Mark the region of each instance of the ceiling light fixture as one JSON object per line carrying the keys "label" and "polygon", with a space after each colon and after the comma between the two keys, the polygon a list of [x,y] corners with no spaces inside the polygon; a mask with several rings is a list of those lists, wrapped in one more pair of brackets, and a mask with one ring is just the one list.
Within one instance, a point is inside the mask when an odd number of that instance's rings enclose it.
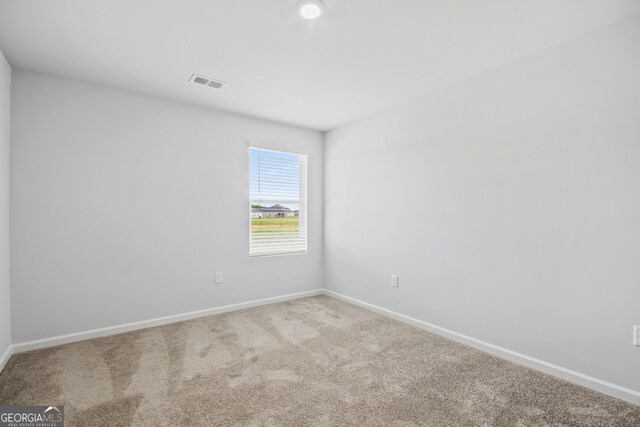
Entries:
{"label": "ceiling light fixture", "polygon": [[297,8],[298,12],[303,18],[311,20],[315,19],[321,16],[325,9],[325,5],[323,0],[299,0],[297,4]]}

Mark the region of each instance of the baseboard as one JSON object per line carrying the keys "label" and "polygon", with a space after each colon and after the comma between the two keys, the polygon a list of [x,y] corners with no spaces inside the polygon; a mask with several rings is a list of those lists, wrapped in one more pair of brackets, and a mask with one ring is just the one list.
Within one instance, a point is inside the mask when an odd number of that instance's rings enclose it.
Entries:
{"label": "baseboard", "polygon": [[117,334],[223,313],[264,305],[323,294],[336,298],[445,337],[505,359],[554,376],[562,379],[635,404],[640,406],[640,392],[633,390],[562,367],[501,347],[450,330],[430,323],[426,322],[326,289],[318,289],[309,291],[245,302],[136,322],[21,343],[14,344],[7,349],[0,359],[0,372],[4,367],[12,354]]}
{"label": "baseboard", "polygon": [[17,353],[39,349],[80,341],[123,333],[187,320],[244,309],[269,304],[318,295],[324,292],[320,289],[315,290],[279,296],[245,302],[169,316],[131,323],[97,329],[85,331],[37,340],[13,344],[12,349],[12,353]]}
{"label": "baseboard", "polygon": [[630,389],[540,360],[532,357],[455,332],[442,327],[407,316],[330,290],[324,289],[325,294],[411,325],[464,344],[505,359],[588,388],[629,402],[636,405],[640,405],[640,392]]}
{"label": "baseboard", "polygon": [[0,355],[0,371],[1,373],[3,369],[13,353],[14,353],[12,345],[9,345],[5,352],[1,357]]}

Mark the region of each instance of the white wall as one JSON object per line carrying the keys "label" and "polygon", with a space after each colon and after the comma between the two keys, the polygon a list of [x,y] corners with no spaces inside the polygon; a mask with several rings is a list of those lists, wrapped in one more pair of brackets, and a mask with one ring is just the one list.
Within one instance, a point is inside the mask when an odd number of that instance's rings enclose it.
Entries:
{"label": "white wall", "polygon": [[10,298],[10,230],[9,223],[10,211],[9,207],[10,181],[10,128],[11,68],[0,50],[0,364],[2,364],[2,357],[11,344],[11,321]]}
{"label": "white wall", "polygon": [[[12,221],[13,337],[15,343],[319,288],[322,284],[323,170],[322,135],[316,132],[180,104],[30,72],[13,71]],[[309,154],[309,254],[253,259],[248,256],[248,140],[269,148],[298,150]],[[214,285],[215,271],[225,272],[225,284]]]}
{"label": "white wall", "polygon": [[[325,282],[332,290],[484,341],[635,390],[640,390],[640,348],[632,346],[632,326],[640,321],[640,47],[640,17],[588,35],[465,82],[327,133],[325,144]],[[400,275],[400,288],[390,287],[390,274]]]}

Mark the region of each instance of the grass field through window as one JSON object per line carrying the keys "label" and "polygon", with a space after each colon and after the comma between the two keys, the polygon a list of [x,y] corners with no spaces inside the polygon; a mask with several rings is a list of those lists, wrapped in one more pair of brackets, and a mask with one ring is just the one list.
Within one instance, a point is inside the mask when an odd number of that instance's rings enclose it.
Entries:
{"label": "grass field through window", "polygon": [[299,217],[295,217],[269,218],[253,218],[251,221],[251,231],[254,233],[265,233],[276,232],[280,233],[285,232],[299,232]]}

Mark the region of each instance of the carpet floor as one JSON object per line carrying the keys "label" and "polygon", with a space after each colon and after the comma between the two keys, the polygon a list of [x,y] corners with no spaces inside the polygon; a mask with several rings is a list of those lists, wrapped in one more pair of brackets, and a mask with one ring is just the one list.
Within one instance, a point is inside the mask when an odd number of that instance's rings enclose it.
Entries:
{"label": "carpet floor", "polygon": [[13,355],[0,376],[0,405],[65,405],[66,426],[505,426],[640,426],[640,407],[588,390],[326,296],[318,296],[265,306],[51,348]]}

